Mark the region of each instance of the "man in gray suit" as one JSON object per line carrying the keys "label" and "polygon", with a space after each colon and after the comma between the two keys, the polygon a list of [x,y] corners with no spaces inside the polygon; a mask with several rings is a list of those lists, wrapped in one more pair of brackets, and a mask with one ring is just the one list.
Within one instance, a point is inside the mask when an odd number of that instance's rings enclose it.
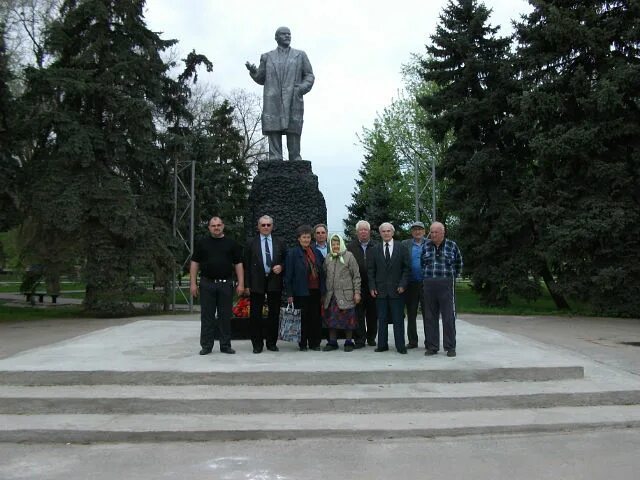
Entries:
{"label": "man in gray suit", "polygon": [[402,241],[403,245],[407,248],[411,266],[409,283],[407,289],[404,294],[407,313],[407,332],[408,340],[407,349],[417,348],[418,344],[418,338],[416,320],[417,318],[418,306],[420,306],[424,321],[425,309],[423,283],[423,270],[421,264],[421,259],[423,247],[426,241],[425,234],[425,227],[423,223],[419,221],[415,221],[411,226],[411,234],[412,238]]}
{"label": "man in gray suit", "polygon": [[376,299],[376,307],[378,314],[378,346],[374,352],[383,352],[388,350],[388,334],[387,315],[390,314],[393,323],[394,339],[397,353],[406,354],[403,317],[404,309],[404,302],[402,296],[408,284],[410,268],[410,261],[407,249],[398,242],[394,242],[393,237],[395,230],[392,224],[385,222],[378,227],[382,241],[372,249],[371,255],[367,257],[368,274],[370,293],[372,297]]}
{"label": "man in gray suit", "polygon": [[283,160],[282,147],[282,135],[287,135],[287,148],[289,152],[289,160],[301,160],[300,147],[300,139],[303,123],[304,105],[303,96],[311,90],[315,79],[311,65],[304,51],[294,49],[290,47],[291,33],[288,27],[279,27],[274,35],[278,46],[275,50],[262,54],[258,68],[249,62],[245,64],[253,80],[257,83],[264,86],[263,98],[262,131],[269,138],[269,160]]}

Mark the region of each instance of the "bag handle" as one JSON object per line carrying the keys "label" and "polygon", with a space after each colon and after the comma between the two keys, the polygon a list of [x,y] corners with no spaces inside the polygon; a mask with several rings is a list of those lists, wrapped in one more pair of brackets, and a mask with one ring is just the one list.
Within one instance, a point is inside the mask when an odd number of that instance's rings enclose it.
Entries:
{"label": "bag handle", "polygon": [[289,302],[291,303],[287,303],[287,306],[285,310],[288,312],[293,312],[295,308],[293,302]]}

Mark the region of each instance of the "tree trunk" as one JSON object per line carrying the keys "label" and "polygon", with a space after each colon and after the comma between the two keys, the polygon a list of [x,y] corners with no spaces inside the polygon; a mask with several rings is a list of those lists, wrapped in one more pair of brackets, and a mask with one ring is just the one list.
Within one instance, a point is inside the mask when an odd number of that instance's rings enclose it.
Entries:
{"label": "tree trunk", "polygon": [[569,304],[563,296],[557,292],[556,288],[556,284],[554,279],[547,265],[543,264],[541,271],[541,274],[547,288],[557,308],[561,310],[569,310],[570,308]]}

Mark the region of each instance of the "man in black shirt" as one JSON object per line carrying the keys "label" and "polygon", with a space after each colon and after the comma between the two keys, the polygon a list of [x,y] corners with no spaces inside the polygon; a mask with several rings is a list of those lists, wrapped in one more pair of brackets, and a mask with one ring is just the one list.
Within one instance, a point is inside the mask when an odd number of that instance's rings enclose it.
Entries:
{"label": "man in black shirt", "polygon": [[[244,293],[244,281],[241,246],[234,240],[224,237],[224,222],[218,217],[212,217],[208,224],[209,236],[203,238],[196,244],[192,258],[190,269],[190,287],[192,296],[196,297],[201,293],[201,330],[200,343],[202,348],[199,353],[203,355],[211,353],[214,343],[214,334],[216,327],[220,334],[220,352],[234,354],[235,350],[231,349],[231,331],[230,322],[232,314],[233,291],[232,280],[232,275],[234,271],[238,280],[236,290],[238,294]],[[198,269],[201,273],[200,282],[198,289],[197,280]]]}

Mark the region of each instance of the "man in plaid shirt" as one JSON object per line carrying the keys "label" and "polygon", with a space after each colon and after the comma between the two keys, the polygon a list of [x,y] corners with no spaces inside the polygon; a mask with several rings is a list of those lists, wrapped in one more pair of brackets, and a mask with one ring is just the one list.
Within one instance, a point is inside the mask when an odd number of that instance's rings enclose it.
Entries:
{"label": "man in plaid shirt", "polygon": [[445,229],[443,224],[435,221],[430,227],[429,237],[423,246],[421,262],[424,272],[424,296],[425,310],[422,315],[426,334],[425,343],[427,356],[437,354],[440,342],[439,335],[439,318],[442,314],[443,334],[443,347],[449,357],[456,357],[455,300],[455,280],[461,273],[463,264],[461,252],[455,242],[445,238]]}

